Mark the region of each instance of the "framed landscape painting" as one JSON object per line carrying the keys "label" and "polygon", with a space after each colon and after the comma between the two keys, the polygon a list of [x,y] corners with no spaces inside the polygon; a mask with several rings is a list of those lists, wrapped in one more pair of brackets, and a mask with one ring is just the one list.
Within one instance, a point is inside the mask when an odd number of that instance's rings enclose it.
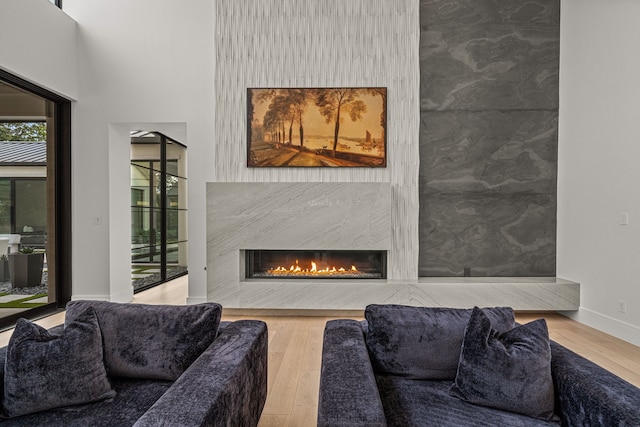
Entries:
{"label": "framed landscape painting", "polygon": [[247,88],[247,166],[252,167],[386,167],[386,110],[387,88]]}

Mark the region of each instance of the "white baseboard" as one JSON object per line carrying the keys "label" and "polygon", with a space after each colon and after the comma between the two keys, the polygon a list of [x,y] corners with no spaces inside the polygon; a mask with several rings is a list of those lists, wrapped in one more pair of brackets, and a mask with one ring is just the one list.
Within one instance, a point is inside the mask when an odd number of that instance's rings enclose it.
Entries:
{"label": "white baseboard", "polygon": [[127,303],[132,301],[133,293],[133,287],[129,292],[129,290],[121,292],[111,295],[72,295],[71,300],[73,301],[82,300],[105,301],[118,302],[123,303]]}
{"label": "white baseboard", "polygon": [[111,299],[109,295],[72,295],[71,300],[74,301],[82,300],[103,301],[110,301]]}
{"label": "white baseboard", "polygon": [[124,303],[128,303],[132,302],[134,293],[133,292],[133,287],[129,287],[120,292],[115,293],[111,295],[111,301],[113,302]]}
{"label": "white baseboard", "polygon": [[578,312],[563,312],[562,314],[572,319],[633,344],[640,347],[640,327],[602,314],[586,308],[581,307]]}
{"label": "white baseboard", "polygon": [[187,305],[190,305],[203,303],[207,302],[207,298],[205,297],[187,297],[186,302]]}

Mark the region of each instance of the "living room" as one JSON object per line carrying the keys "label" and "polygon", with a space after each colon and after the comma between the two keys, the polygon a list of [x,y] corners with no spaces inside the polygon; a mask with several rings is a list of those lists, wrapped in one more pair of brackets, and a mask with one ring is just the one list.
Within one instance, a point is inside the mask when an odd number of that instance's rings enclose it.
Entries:
{"label": "living room", "polygon": [[[325,61],[297,41],[289,41],[288,49],[247,46],[248,51],[238,50],[255,27],[251,20],[280,16],[263,3],[256,7],[203,2],[185,8],[174,4],[142,3],[128,4],[67,2],[63,8],[66,13],[37,0],[33,4],[9,2],[11,25],[4,25],[3,64],[5,68],[75,100],[73,128],[73,232],[72,257],[73,299],[92,298],[126,301],[130,298],[128,252],[121,249],[129,246],[129,131],[151,126],[186,143],[189,151],[189,302],[206,302],[208,289],[205,182],[383,182],[393,187],[393,245],[403,251],[388,257],[394,280],[414,282],[418,279],[419,225],[419,57],[419,5],[411,2],[382,5],[377,19],[387,22],[371,41],[354,35],[353,43],[336,46],[326,73],[311,61]],[[627,52],[635,30],[623,20],[632,15],[630,3],[574,3],[567,0],[561,4],[557,188],[556,277],[580,283],[580,309],[568,316],[638,345],[637,287],[630,285],[637,248],[634,220],[638,207],[630,187],[636,178],[636,168],[630,163],[636,150],[636,85],[629,84],[638,65]],[[244,93],[247,87],[386,86],[389,91],[389,160],[386,168],[247,168],[246,162]],[[345,6],[344,21],[366,27],[376,14],[357,2]],[[376,62],[357,74],[339,58],[365,56]],[[315,11],[322,16],[333,12],[329,5],[310,3],[307,8],[284,8],[297,15]],[[263,40],[266,45],[288,41],[284,28],[269,34],[266,23],[259,31],[279,40]],[[32,27],[16,44],[9,35],[13,24]],[[43,49],[43,37],[31,37],[27,34],[58,34],[56,43]],[[40,68],[26,52],[42,50],[47,69]],[[225,24],[239,31],[230,40],[224,37]],[[322,34],[329,39],[309,40],[315,45],[331,43],[331,35]],[[629,216],[629,225],[619,225],[623,212]],[[394,35],[387,50],[384,31]],[[626,301],[626,313],[619,312],[619,301]],[[97,215],[105,219],[99,226],[91,221]],[[311,31],[302,24],[288,27]],[[592,62],[592,51],[603,57]],[[243,72],[230,68],[234,60]],[[274,58],[269,67],[257,65]],[[596,35],[592,28],[607,28]],[[615,143],[601,144],[614,136]],[[251,51],[264,57],[248,57]],[[238,21],[231,24],[227,13]]]}
{"label": "living room", "polygon": [[[131,301],[130,268],[129,131],[147,129],[165,133],[187,144],[189,156],[189,258],[188,303],[216,301],[215,274],[209,267],[207,183],[380,183],[392,188],[392,207],[388,257],[391,287],[420,285],[421,244],[420,135],[421,128],[420,5],[418,1],[376,2],[375,7],[363,1],[245,2],[195,0],[186,5],[165,1],[94,1],[65,0],[61,11],[45,0],[7,0],[0,7],[0,68],[73,100],[72,143],[72,299]],[[561,1],[560,23],[557,121],[557,185],[553,202],[556,207],[553,274],[548,276],[579,284],[579,309],[562,312],[571,319],[640,346],[640,288],[634,284],[635,265],[640,253],[640,238],[636,222],[639,217],[637,147],[640,86],[635,82],[640,66],[635,50],[640,32],[634,22],[640,10],[633,1]],[[387,168],[248,168],[246,146],[246,89],[252,87],[386,87],[389,92]],[[226,304],[244,308],[239,297],[224,295]]]}

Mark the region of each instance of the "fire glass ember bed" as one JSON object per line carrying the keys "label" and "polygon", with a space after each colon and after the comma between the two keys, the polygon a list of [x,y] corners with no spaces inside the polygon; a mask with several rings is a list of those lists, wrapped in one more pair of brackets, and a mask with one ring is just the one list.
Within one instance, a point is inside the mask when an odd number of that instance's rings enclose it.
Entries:
{"label": "fire glass ember bed", "polygon": [[340,250],[245,250],[246,271],[246,278],[275,279],[386,279],[386,251]]}

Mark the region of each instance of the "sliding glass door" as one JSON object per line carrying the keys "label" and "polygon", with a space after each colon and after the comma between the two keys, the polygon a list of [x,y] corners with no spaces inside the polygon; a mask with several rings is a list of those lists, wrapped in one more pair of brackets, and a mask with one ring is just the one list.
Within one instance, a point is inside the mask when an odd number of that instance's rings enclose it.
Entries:
{"label": "sliding glass door", "polygon": [[0,70],[0,327],[12,325],[18,317],[32,317],[64,307],[71,295],[71,219],[69,213],[71,209],[70,102],[58,96],[8,73]]}
{"label": "sliding glass door", "polygon": [[187,273],[187,210],[186,147],[160,133],[143,131],[132,133],[131,144],[131,235],[132,282],[135,293]]}

